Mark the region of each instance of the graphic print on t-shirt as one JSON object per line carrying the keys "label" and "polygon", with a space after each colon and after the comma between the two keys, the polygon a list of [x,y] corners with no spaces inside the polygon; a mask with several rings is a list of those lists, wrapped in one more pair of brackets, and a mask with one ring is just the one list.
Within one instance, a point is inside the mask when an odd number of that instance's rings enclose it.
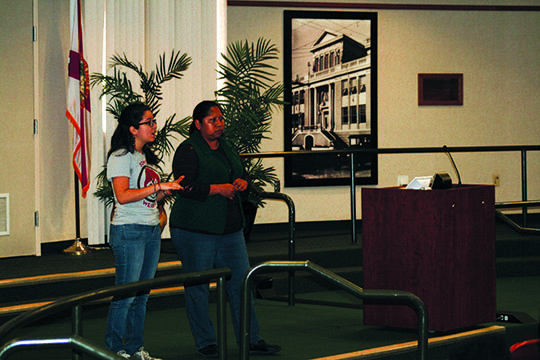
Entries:
{"label": "graphic print on t-shirt", "polygon": [[[160,177],[156,170],[151,166],[145,163],[141,165],[141,171],[139,175],[137,184],[139,189],[149,186],[153,186],[155,184],[159,184],[160,180]],[[143,204],[148,207],[153,208],[156,206],[157,193],[153,193],[147,197],[143,200]]]}

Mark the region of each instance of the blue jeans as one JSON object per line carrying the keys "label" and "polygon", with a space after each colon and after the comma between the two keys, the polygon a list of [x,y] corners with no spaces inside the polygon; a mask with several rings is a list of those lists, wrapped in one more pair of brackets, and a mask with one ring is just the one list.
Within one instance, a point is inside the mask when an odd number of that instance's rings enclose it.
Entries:
{"label": "blue jeans", "polygon": [[[226,289],[230,304],[231,314],[237,342],[239,344],[241,289],[241,284],[250,267],[242,230],[233,234],[218,235],[196,233],[175,228],[171,228],[171,238],[181,260],[183,273],[187,273],[226,267],[231,269],[231,277],[226,283]],[[186,311],[197,349],[201,349],[209,345],[217,343],[214,327],[209,316],[209,291],[208,284],[185,287]],[[258,323],[253,306],[253,297],[251,300],[250,344],[260,340]]]}
{"label": "blue jeans", "polygon": [[[115,258],[116,276],[115,284],[119,285],[154,278],[159,260],[161,242],[161,233],[159,224],[155,226],[132,224],[126,225],[110,225],[110,242]],[[143,343],[143,334],[148,296],[148,292],[116,297],[110,304],[105,337],[106,347],[113,352],[124,350],[130,355],[139,350]]]}

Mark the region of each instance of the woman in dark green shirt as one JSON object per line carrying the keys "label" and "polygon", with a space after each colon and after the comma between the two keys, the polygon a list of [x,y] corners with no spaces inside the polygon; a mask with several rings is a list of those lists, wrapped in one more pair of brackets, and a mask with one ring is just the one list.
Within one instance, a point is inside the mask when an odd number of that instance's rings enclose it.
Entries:
{"label": "woman in dark green shirt", "polygon": [[[211,101],[203,101],[196,106],[193,113],[193,122],[190,128],[190,137],[179,146],[173,159],[173,170],[175,178],[184,175],[181,185],[185,189],[178,194],[170,213],[171,238],[181,260],[183,273],[226,267],[232,270],[232,278],[225,283],[228,296],[237,340],[239,344],[241,287],[242,280],[250,267],[243,234],[244,223],[240,197],[237,193],[247,189],[248,181],[240,158],[231,144],[222,137],[224,130],[224,121],[222,113],[218,105]],[[187,314],[196,346],[200,354],[205,357],[218,357],[217,342],[213,325],[209,317],[209,292],[208,285],[186,287],[185,292]],[[251,353],[270,354],[281,350],[280,346],[267,344],[259,335],[259,328],[252,304],[251,309],[250,340]]]}

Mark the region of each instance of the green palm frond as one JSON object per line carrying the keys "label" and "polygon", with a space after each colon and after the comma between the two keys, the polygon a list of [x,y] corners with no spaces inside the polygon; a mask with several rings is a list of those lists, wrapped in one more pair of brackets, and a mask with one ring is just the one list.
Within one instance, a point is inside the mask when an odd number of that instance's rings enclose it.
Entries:
{"label": "green palm frond", "polygon": [[103,168],[96,178],[96,189],[97,189],[94,193],[94,195],[104,202],[105,206],[109,206],[113,204],[114,198],[112,187],[110,183],[107,179],[107,169],[104,165]]}
{"label": "green palm frond", "polygon": [[157,154],[160,159],[171,154],[175,150],[173,145],[172,140],[180,140],[180,137],[187,137],[191,117],[186,117],[178,121],[175,121],[176,114],[172,114],[165,122],[161,129],[158,130],[156,137],[152,145],[152,150]]}
{"label": "green palm frond", "polygon": [[130,103],[138,101],[142,101],[143,97],[134,91],[130,80],[128,79],[126,74],[115,69],[112,76],[94,73],[90,76],[90,85],[94,86],[97,84],[102,84],[102,92],[99,97],[102,97],[107,95],[116,100],[125,103]]}
{"label": "green palm frond", "polygon": [[176,79],[180,79],[183,77],[183,73],[188,69],[191,64],[191,58],[185,54],[176,53],[173,51],[170,58],[169,64],[167,67],[165,60],[165,53],[160,56],[159,64],[156,67],[156,81],[161,84],[174,78]]}
{"label": "green palm frond", "polygon": [[140,77],[146,76],[146,75],[142,67],[142,65],[138,65],[128,59],[126,54],[124,52],[122,55],[118,54],[114,54],[111,58],[109,62],[109,67],[112,68],[121,67],[125,67],[132,70],[137,73]]}
{"label": "green palm frond", "polygon": [[[260,37],[255,44],[244,41],[240,41],[229,44],[227,48],[227,53],[223,55],[224,63],[218,63],[219,80],[224,80],[223,86],[216,92],[216,96],[222,109],[226,124],[226,131],[224,136],[232,142],[239,153],[255,153],[260,151],[261,141],[268,138],[271,127],[272,114],[274,110],[281,107],[284,103],[281,99],[283,92],[283,85],[274,81],[275,73],[278,68],[271,63],[277,60],[279,52],[276,45],[269,40]],[[272,184],[278,180],[273,167],[265,168],[261,159],[257,160],[249,159],[244,162],[254,187],[261,190],[267,184]],[[263,205],[260,199],[254,194],[250,194],[248,200],[259,206]]]}
{"label": "green palm frond", "polygon": [[250,191],[246,196],[245,200],[249,201],[259,207],[264,207],[264,203],[258,195],[258,193],[264,191],[264,186],[268,184],[273,184],[279,179],[275,173],[275,167],[264,167],[262,159],[246,159],[245,165],[246,169],[250,175],[251,179],[251,185],[256,191]]}

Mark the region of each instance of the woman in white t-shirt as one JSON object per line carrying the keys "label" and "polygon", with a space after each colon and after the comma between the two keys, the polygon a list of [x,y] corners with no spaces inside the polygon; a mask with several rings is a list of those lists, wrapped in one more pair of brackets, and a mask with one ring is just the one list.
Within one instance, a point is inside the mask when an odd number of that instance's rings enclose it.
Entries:
{"label": "woman in white t-shirt", "polygon": [[[178,183],[181,179],[168,183],[161,183],[159,174],[156,168],[157,158],[148,145],[155,140],[157,128],[153,115],[148,106],[142,103],[135,103],[127,106],[122,112],[111,140],[111,148],[108,154],[107,171],[107,179],[112,182],[115,202],[115,209],[110,228],[109,243],[114,252],[117,285],[153,278],[157,268],[160,253],[161,237],[158,202],[173,191],[183,189]],[[156,360],[143,349],[143,334],[148,296],[147,292],[112,299],[109,311],[105,338],[108,349],[132,360]]]}

